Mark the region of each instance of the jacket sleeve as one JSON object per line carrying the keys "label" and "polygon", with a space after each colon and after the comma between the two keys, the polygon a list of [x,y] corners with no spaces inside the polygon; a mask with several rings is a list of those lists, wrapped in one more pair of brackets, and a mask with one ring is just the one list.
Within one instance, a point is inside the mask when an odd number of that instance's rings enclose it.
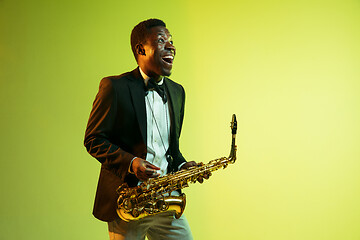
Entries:
{"label": "jacket sleeve", "polygon": [[125,151],[115,144],[111,142],[111,137],[114,131],[114,127],[116,123],[117,107],[117,96],[110,78],[105,78],[100,81],[99,91],[95,98],[88,122],[85,135],[84,144],[89,154],[96,158],[106,169],[113,169],[118,173],[123,173],[127,172],[130,162],[135,157],[131,154]]}

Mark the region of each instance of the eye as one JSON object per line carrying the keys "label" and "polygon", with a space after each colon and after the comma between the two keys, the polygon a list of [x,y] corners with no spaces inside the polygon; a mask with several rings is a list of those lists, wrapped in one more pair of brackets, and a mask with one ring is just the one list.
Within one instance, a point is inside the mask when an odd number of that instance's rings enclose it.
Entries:
{"label": "eye", "polygon": [[159,39],[158,40],[159,43],[164,43],[166,41],[162,38],[161,38]]}
{"label": "eye", "polygon": [[171,39],[170,44],[173,45],[173,41]]}

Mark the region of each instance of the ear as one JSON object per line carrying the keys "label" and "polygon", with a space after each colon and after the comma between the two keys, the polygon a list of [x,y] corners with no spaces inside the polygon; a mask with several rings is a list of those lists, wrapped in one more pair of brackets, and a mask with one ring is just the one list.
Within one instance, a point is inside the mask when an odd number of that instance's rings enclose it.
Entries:
{"label": "ear", "polygon": [[142,55],[146,56],[145,51],[145,50],[142,44],[138,44],[135,46],[136,52],[138,55]]}

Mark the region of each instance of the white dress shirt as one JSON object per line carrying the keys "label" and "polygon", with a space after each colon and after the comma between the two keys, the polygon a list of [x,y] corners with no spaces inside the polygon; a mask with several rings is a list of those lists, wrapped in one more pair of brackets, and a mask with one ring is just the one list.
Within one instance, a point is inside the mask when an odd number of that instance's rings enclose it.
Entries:
{"label": "white dress shirt", "polygon": [[[168,163],[166,159],[166,153],[169,147],[170,137],[170,116],[168,102],[164,103],[161,97],[155,90],[149,91],[145,97],[146,112],[147,122],[147,153],[146,160],[161,169],[157,172],[162,176],[166,175],[167,171]],[[142,76],[146,86],[149,79],[149,77],[139,68]],[[163,79],[157,84],[159,85],[163,84],[164,80]]]}

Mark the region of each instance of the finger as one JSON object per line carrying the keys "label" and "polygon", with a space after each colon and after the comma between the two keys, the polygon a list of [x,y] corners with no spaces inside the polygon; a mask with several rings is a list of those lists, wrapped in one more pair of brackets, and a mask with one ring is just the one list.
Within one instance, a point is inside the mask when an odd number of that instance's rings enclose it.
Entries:
{"label": "finger", "polygon": [[150,176],[148,177],[151,178],[156,178],[160,176],[160,173],[155,173]]}
{"label": "finger", "polygon": [[187,162],[187,163],[183,165],[187,168],[193,167],[198,165],[197,164],[195,161],[194,161],[190,161],[192,162]]}
{"label": "finger", "polygon": [[147,170],[148,168],[156,170],[160,170],[160,168],[148,162],[146,162],[146,166]]}
{"label": "finger", "polygon": [[145,169],[145,174],[148,175],[152,175],[156,173],[156,170],[148,168]]}
{"label": "finger", "polygon": [[146,168],[145,173],[148,178],[155,178],[160,176],[160,174],[157,170],[151,169],[147,169]]}
{"label": "finger", "polygon": [[149,177],[145,175],[138,175],[137,178],[142,181],[145,181],[149,179]]}
{"label": "finger", "polygon": [[195,161],[189,161],[187,162],[183,165],[188,165],[189,166],[195,164]]}

